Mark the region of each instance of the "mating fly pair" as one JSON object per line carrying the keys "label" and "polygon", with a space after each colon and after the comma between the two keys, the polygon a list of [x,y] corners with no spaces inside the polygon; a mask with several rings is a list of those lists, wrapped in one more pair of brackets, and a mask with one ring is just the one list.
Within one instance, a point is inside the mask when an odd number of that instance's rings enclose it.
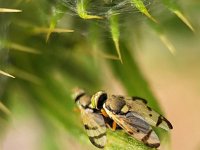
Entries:
{"label": "mating fly pair", "polygon": [[117,128],[121,128],[131,136],[140,141],[141,141],[149,147],[156,148],[160,146],[160,141],[158,137],[151,126],[159,127],[168,130],[173,128],[170,122],[164,117],[156,112],[146,105],[147,104],[146,100],[138,97],[126,97],[119,95],[110,95],[103,91],[96,92],[92,97],[86,95],[84,91],[80,89],[76,89],[74,96],[75,101],[81,111],[81,116],[88,136],[92,144],[99,148],[103,148],[106,144],[106,126],[112,126],[113,129]]}

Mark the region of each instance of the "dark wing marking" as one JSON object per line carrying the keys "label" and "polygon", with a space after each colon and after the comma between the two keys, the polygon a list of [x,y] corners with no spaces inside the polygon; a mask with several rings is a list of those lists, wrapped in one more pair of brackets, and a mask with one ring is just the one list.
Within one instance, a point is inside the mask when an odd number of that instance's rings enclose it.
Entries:
{"label": "dark wing marking", "polygon": [[147,100],[140,97],[134,96],[130,98],[133,100],[137,100],[141,101],[145,104],[147,104]]}
{"label": "dark wing marking", "polygon": [[81,111],[81,115],[84,126],[88,136],[92,144],[99,148],[104,148],[104,147],[106,143],[106,128],[104,120],[102,115],[98,113],[94,113],[92,109],[83,109],[82,107]]}
{"label": "dark wing marking", "polygon": [[146,134],[147,135],[143,137],[142,140],[144,143],[150,147],[157,148],[160,146],[160,142],[158,143],[153,143],[151,140],[150,142],[151,139],[149,138],[153,135],[151,134],[155,134],[153,132],[155,131],[151,130]]}
{"label": "dark wing marking", "polygon": [[140,115],[135,112],[129,112],[126,114],[120,115],[122,114],[116,114],[113,112],[107,109],[106,108],[104,104],[104,108],[107,114],[122,128],[129,134],[138,140],[143,142],[147,145],[151,147],[155,147],[155,148],[159,147],[160,143],[159,139],[155,132],[153,131],[151,127]]}
{"label": "dark wing marking", "polygon": [[144,100],[144,99],[136,97],[133,98],[135,99],[131,98],[126,98],[126,105],[130,108],[129,112],[130,111],[136,112],[146,120],[150,125],[155,126],[162,128],[166,130],[173,129],[173,127],[172,125],[166,118],[155,111],[148,106],[147,106],[145,101]]}

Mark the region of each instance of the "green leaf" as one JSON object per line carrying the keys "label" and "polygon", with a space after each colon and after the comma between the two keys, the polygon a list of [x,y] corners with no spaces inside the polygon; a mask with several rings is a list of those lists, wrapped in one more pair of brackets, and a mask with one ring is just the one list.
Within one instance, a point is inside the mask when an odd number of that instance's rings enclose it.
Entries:
{"label": "green leaf", "polygon": [[120,34],[119,27],[118,16],[116,15],[112,15],[112,17],[111,15],[109,19],[110,21],[110,28],[112,36],[112,38],[114,42],[115,46],[119,59],[121,62],[122,63],[123,63],[121,54],[119,44],[119,38]]}
{"label": "green leaf", "polygon": [[176,50],[172,43],[171,42],[167,37],[162,26],[159,24],[152,22],[149,21],[148,23],[151,28],[156,32],[162,42],[168,49],[172,55],[175,55],[176,54]]}
{"label": "green leaf", "polygon": [[151,148],[145,145],[141,142],[140,142],[133,138],[123,131],[114,131],[114,132],[110,130],[108,130],[107,136],[108,142],[105,148],[105,150],[118,150],[122,149],[129,150],[152,150],[155,148]]}
{"label": "green leaf", "polygon": [[131,0],[131,1],[139,11],[145,15],[153,21],[156,22],[158,21],[153,17],[151,15],[148,11],[144,4],[142,0]]}
{"label": "green leaf", "polygon": [[87,11],[87,7],[90,0],[77,0],[77,12],[80,17],[84,19],[103,19],[101,16],[93,15],[88,14]]}
{"label": "green leaf", "polygon": [[162,0],[163,4],[171,11],[179,17],[193,32],[195,31],[192,25],[187,18],[183,13],[181,10],[180,6],[178,4],[175,0]]}
{"label": "green leaf", "polygon": [[4,71],[0,70],[0,74],[6,76],[13,78],[16,78],[14,76]]}
{"label": "green leaf", "polygon": [[53,6],[52,11],[53,9],[53,13],[50,19],[51,19],[50,22],[50,24],[48,32],[46,38],[46,42],[47,42],[51,34],[54,30],[56,26],[58,21],[63,17],[64,13],[65,12],[67,11],[66,6],[65,8],[62,4],[58,3],[58,4],[55,5],[57,6]]}
{"label": "green leaf", "polygon": [[4,8],[0,8],[0,13],[11,13],[22,12],[22,10],[16,9]]}
{"label": "green leaf", "polygon": [[7,115],[10,115],[11,113],[9,109],[1,102],[1,99],[0,102],[0,111],[1,111]]}

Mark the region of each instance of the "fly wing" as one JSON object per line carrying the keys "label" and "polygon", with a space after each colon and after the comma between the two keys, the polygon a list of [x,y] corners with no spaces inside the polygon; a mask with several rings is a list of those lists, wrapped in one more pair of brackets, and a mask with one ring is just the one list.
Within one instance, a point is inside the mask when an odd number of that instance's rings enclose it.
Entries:
{"label": "fly wing", "polygon": [[106,143],[106,128],[104,120],[102,115],[98,113],[94,113],[92,109],[86,108],[88,109],[81,109],[81,114],[82,120],[84,124],[85,129],[90,140],[92,144],[99,148],[104,148],[104,147]]}
{"label": "fly wing", "polygon": [[105,105],[104,104],[104,108],[107,114],[122,128],[129,134],[138,140],[143,142],[147,145],[151,147],[152,147],[156,148],[160,146],[160,142],[158,137],[154,131],[153,131],[151,127],[140,115],[135,112],[129,112],[126,114],[117,114],[113,112],[110,110],[106,109]]}
{"label": "fly wing", "polygon": [[164,129],[166,130],[173,129],[173,127],[171,123],[163,116],[158,113],[146,105],[147,103],[148,102],[144,99],[137,97],[129,97],[131,98],[126,98],[126,105],[130,108],[129,111],[137,112],[139,115],[143,117],[146,122],[153,126],[159,127]]}

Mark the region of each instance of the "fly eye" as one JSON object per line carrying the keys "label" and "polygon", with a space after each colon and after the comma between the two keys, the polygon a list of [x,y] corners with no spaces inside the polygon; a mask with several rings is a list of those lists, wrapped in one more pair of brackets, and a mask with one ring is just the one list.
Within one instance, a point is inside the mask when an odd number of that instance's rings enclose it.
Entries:
{"label": "fly eye", "polygon": [[97,109],[99,109],[103,108],[103,105],[107,98],[107,94],[106,93],[102,93],[99,97],[97,101]]}

